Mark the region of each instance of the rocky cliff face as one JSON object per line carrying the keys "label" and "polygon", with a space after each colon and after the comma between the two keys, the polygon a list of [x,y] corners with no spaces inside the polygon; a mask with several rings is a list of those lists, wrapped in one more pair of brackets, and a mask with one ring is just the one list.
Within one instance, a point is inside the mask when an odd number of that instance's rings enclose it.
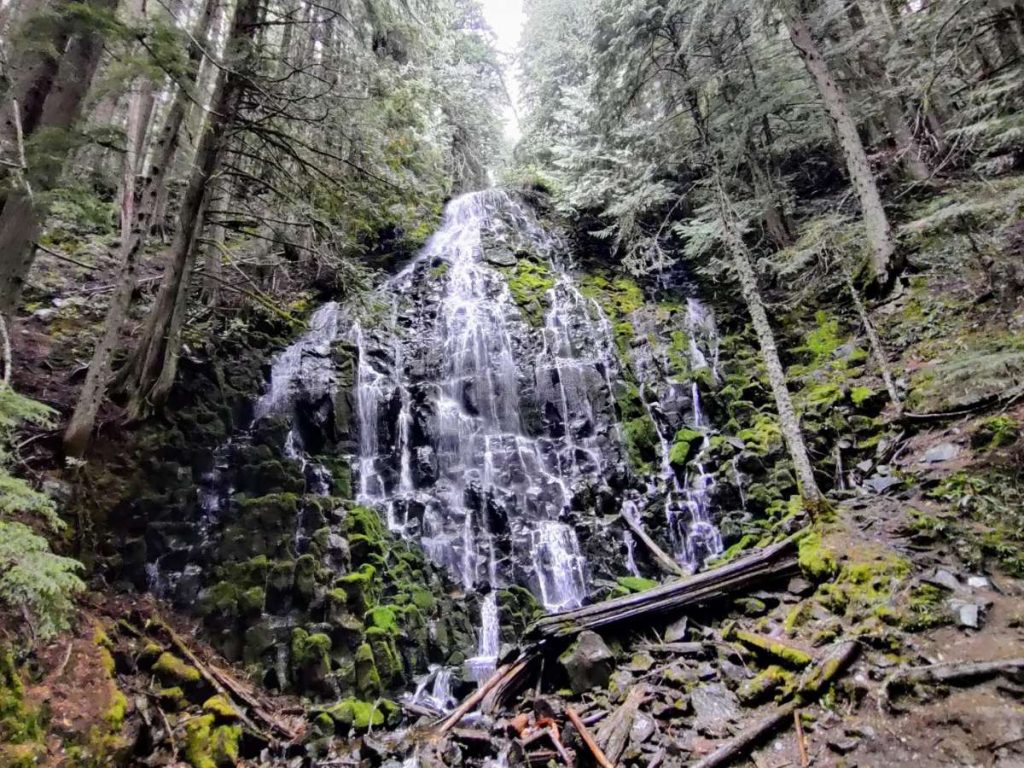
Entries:
{"label": "rocky cliff face", "polygon": [[504,192],[490,191],[453,200],[440,230],[411,263],[357,305],[326,304],[313,314],[308,332],[273,359],[265,390],[235,430],[199,456],[192,470],[162,468],[175,492],[137,501],[128,515],[124,573],[140,586],[201,615],[226,656],[261,666],[268,687],[334,697],[354,690],[362,697],[399,692],[432,663],[454,668],[457,679],[482,675],[535,610],[574,607],[595,596],[636,587],[627,577],[654,576],[657,569],[621,520],[623,511],[648,528],[684,567],[693,568],[722,551],[714,497],[737,496],[707,463],[716,448],[702,399],[720,385],[718,338],[713,319],[695,298],[657,303],[626,277],[579,270],[563,241]]}

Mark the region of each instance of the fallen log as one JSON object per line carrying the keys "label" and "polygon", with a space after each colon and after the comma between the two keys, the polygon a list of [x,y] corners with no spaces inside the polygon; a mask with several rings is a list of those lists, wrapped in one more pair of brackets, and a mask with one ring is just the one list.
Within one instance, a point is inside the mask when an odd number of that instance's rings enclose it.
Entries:
{"label": "fallen log", "polygon": [[516,680],[527,670],[533,657],[523,655],[518,660],[499,667],[492,676],[470,695],[445,719],[433,728],[431,732],[431,740],[439,740],[460,722],[468,714],[494,689],[503,683]]}
{"label": "fallen log", "polygon": [[643,592],[606,601],[574,610],[557,613],[541,618],[526,630],[525,639],[533,641],[556,638],[570,638],[585,630],[592,630],[654,615],[679,612],[684,608],[715,599],[751,586],[763,586],[765,579],[790,575],[798,570],[797,557],[797,536],[793,536],[733,562],[686,578],[675,580]]}
{"label": "fallen log", "polygon": [[634,519],[623,509],[620,514],[632,533],[641,541],[651,554],[656,564],[666,573],[677,576],[687,576],[687,572],[652,539],[638,522]]}
{"label": "fallen log", "polygon": [[629,741],[630,733],[641,704],[647,699],[649,691],[645,685],[641,684],[636,686],[631,689],[622,705],[603,721],[596,731],[595,738],[596,742],[601,745],[609,761],[613,764],[617,763],[625,751]]}
{"label": "fallen log", "polygon": [[[272,732],[290,742],[297,741],[299,734],[266,711],[254,697],[242,688],[239,682],[219,669],[200,660],[179,635],[168,625],[161,621],[155,621],[150,624],[167,637],[172,647],[187,659],[199,672],[202,677],[220,694],[230,701],[239,701],[249,709],[253,717],[261,722]],[[239,711],[240,719],[255,733],[262,734],[263,730],[243,711]]]}
{"label": "fallen log", "polygon": [[572,707],[567,707],[565,711],[568,718],[575,728],[581,739],[591,753],[598,765],[602,768],[615,768],[614,763],[611,762],[596,742],[586,726],[573,709]]}
{"label": "fallen log", "polygon": [[[549,647],[562,648],[568,640],[585,630],[606,627],[637,618],[674,613],[689,607],[725,597],[740,590],[755,586],[762,587],[766,579],[785,577],[797,571],[797,546],[798,534],[725,565],[636,594],[614,599],[579,609],[552,614],[537,621],[527,629],[524,639],[529,641],[515,660],[499,667],[489,679],[461,703],[450,715],[431,729],[432,739],[439,739],[480,704],[486,713],[497,712],[512,694],[524,687],[534,664],[542,660]],[[697,650],[688,644],[681,644],[680,652],[688,653]]]}
{"label": "fallen log", "polygon": [[1000,406],[1007,406],[1024,397],[1024,385],[1019,385],[1003,392],[984,396],[963,405],[958,408],[940,412],[922,413],[905,412],[896,420],[907,422],[931,422],[948,420],[968,416],[979,411]]}
{"label": "fallen log", "polygon": [[757,744],[781,727],[793,722],[795,713],[822,694],[831,683],[853,663],[859,650],[859,645],[854,641],[839,643],[821,662],[806,673],[802,679],[795,700],[776,707],[772,712],[701,760],[690,768],[719,768],[746,754]]}
{"label": "fallen log", "polygon": [[1000,676],[1024,676],[1024,658],[1014,658],[1002,660],[971,662],[949,662],[902,669],[895,672],[886,678],[879,693],[879,710],[884,713],[888,710],[892,710],[891,694],[893,689],[898,687],[909,688],[919,684],[929,684],[936,685],[978,682]]}

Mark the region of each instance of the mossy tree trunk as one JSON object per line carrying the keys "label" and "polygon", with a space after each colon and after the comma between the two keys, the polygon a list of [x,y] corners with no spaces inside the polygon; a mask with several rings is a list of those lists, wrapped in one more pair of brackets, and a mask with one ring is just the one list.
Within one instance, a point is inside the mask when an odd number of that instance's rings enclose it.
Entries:
{"label": "mossy tree trunk", "polygon": [[[99,31],[90,28],[71,35],[64,14],[59,13],[53,43],[68,42],[58,63],[51,52],[42,51],[26,57],[24,70],[16,78],[25,103],[19,103],[20,132],[23,140],[41,129],[65,132],[77,122],[84,99],[89,89],[103,50],[103,42]],[[31,183],[12,190],[6,197],[0,219],[0,313],[10,317],[15,313],[22,289],[31,267],[41,222],[40,195],[51,190],[59,181],[63,163],[49,160],[38,163],[39,167],[24,169]],[[115,7],[115,0],[92,0],[87,4],[96,13],[106,13]],[[14,122],[15,112],[13,106],[3,118]]]}
{"label": "mossy tree trunk", "polygon": [[803,17],[790,4],[794,0],[785,0],[783,13],[792,43],[798,52],[815,84],[833,124],[852,182],[860,203],[870,251],[873,279],[879,288],[887,287],[898,270],[895,247],[888,218],[862,142],[847,104],[846,96],[831,72]]}
{"label": "mossy tree trunk", "polygon": [[70,456],[81,456],[88,446],[98,413],[110,384],[112,372],[112,362],[137,283],[138,260],[146,244],[161,191],[165,187],[166,171],[176,151],[186,103],[190,97],[186,89],[193,85],[209,34],[212,17],[216,9],[216,0],[206,0],[193,33],[189,51],[190,67],[152,146],[152,157],[148,174],[137,192],[136,180],[140,167],[144,164],[147,144],[147,127],[152,114],[152,88],[140,84],[129,105],[127,153],[124,162],[120,218],[121,226],[120,265],[113,295],[105,317],[103,330],[90,362],[85,381],[64,436],[64,450]]}
{"label": "mossy tree trunk", "polygon": [[780,427],[788,452],[793,463],[800,494],[809,505],[817,506],[824,500],[817,484],[800,425],[792,400],[772,329],[762,300],[750,254],[743,240],[730,199],[724,185],[720,171],[715,168],[716,201],[726,246],[759,342],[759,346],[778,414]]}
{"label": "mossy tree trunk", "polygon": [[191,281],[195,263],[197,242],[203,227],[210,196],[210,182],[214,178],[224,152],[228,130],[237,112],[239,102],[247,81],[248,58],[259,15],[260,0],[240,0],[235,8],[226,50],[237,53],[239,58],[228,65],[218,67],[208,120],[202,132],[192,169],[179,211],[179,225],[167,254],[167,266],[156,297],[133,355],[126,365],[122,379],[123,387],[129,396],[128,413],[136,419],[165,400],[174,382],[181,346]]}

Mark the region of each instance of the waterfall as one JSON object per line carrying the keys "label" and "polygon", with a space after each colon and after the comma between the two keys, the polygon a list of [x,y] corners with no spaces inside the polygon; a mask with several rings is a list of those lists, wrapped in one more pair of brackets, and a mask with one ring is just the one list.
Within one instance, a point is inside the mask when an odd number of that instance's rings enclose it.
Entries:
{"label": "waterfall", "polygon": [[[630,477],[617,391],[629,377],[609,320],[595,299],[586,297],[574,279],[567,250],[538,224],[532,214],[504,193],[495,190],[457,197],[446,209],[442,225],[414,260],[356,307],[327,303],[313,314],[309,331],[274,360],[267,390],[255,405],[256,420],[339,392],[337,343],[345,340],[354,352],[352,405],[355,427],[352,461],[357,502],[378,509],[392,532],[419,543],[429,558],[446,569],[465,594],[478,593],[479,623],[476,653],[467,665],[471,677],[485,676],[496,665],[500,641],[498,591],[510,585],[527,586],[548,611],[577,607],[587,599],[593,565],[584,554],[580,536],[602,536],[604,526],[588,505],[595,488],[612,497],[642,525],[636,499],[654,497],[658,477]],[[704,447],[689,476],[679,479],[669,464],[670,434],[656,412],[643,375],[639,375],[641,398],[657,428],[662,454],[660,485],[668,490],[667,516],[676,558],[693,567],[722,548],[708,503],[713,481],[701,462],[709,441],[697,384],[692,385],[692,410],[687,420],[704,433]],[[713,316],[694,298],[685,306],[692,369],[708,367],[717,379],[718,347]],[[329,474],[306,453],[301,425],[294,421],[282,451],[301,464],[309,493],[329,493]],[[442,709],[449,704],[452,670],[435,669],[413,697]],[[521,269],[541,275],[531,311],[513,285]],[[618,572],[640,575],[631,532],[622,538],[624,560],[611,565]],[[303,525],[297,520],[296,549]],[[203,503],[216,510],[216,498]]]}

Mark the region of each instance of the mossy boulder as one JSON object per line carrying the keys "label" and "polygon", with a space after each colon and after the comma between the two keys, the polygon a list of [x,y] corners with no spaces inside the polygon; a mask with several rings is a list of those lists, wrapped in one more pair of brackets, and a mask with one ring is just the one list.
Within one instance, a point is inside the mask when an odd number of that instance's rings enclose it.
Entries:
{"label": "mossy boulder", "polygon": [[337,703],[324,712],[338,725],[358,731],[365,731],[371,728],[384,725],[394,713],[396,705],[386,700],[380,700],[372,702],[353,698],[347,698]]}
{"label": "mossy boulder", "polygon": [[217,717],[213,714],[206,714],[188,720],[185,725],[186,733],[184,753],[187,760],[193,768],[218,768],[236,765],[239,757],[239,744],[242,734],[241,725],[217,725]]}
{"label": "mossy boulder", "polygon": [[675,471],[680,472],[684,470],[689,461],[696,457],[700,451],[704,441],[704,434],[698,430],[684,427],[676,432],[669,454],[669,461]]}
{"label": "mossy boulder", "polygon": [[152,672],[168,685],[194,685],[199,684],[202,678],[198,669],[182,660],[173,654],[165,651],[160,656],[152,668]]}

